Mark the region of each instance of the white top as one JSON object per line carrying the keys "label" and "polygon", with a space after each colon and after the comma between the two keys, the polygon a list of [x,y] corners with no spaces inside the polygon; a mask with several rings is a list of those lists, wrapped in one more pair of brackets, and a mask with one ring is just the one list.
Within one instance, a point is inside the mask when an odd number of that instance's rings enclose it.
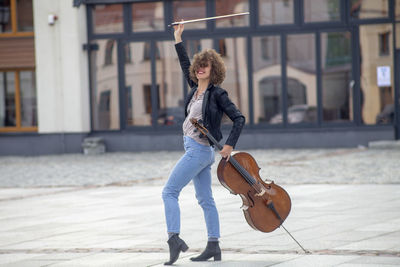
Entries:
{"label": "white top", "polygon": [[183,124],[183,132],[184,136],[186,136],[190,137],[199,143],[208,146],[210,145],[208,141],[207,137],[203,136],[201,139],[200,136],[201,133],[190,121],[191,118],[194,118],[198,120],[202,120],[203,119],[202,112],[202,107],[204,95],[205,91],[204,92],[196,97],[196,92],[193,96],[189,104],[188,103],[187,111],[188,115],[185,120]]}

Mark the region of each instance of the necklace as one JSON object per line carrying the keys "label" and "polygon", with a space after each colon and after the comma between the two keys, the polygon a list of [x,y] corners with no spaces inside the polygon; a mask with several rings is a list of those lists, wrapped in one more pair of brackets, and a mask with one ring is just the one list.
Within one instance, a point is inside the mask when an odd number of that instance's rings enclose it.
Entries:
{"label": "necklace", "polygon": [[196,99],[206,91],[204,90],[200,92],[198,89],[195,94],[195,97]]}

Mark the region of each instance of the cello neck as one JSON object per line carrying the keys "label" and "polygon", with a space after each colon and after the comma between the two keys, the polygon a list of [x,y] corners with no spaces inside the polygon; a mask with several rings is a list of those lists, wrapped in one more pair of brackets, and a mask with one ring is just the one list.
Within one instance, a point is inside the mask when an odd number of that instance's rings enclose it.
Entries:
{"label": "cello neck", "polygon": [[[237,160],[231,156],[229,157],[229,161],[234,167],[244,178],[247,182],[248,183],[252,186],[257,183],[255,179],[249,174],[245,168],[243,168]],[[220,150],[224,149],[223,148],[223,147],[208,131],[206,136],[210,139],[209,140]]]}
{"label": "cello neck", "polygon": [[250,175],[246,169],[242,167],[238,161],[233,157],[229,157],[229,161],[234,167],[242,176],[246,181],[248,184],[252,186],[256,184],[257,182],[255,178]]}
{"label": "cello neck", "polygon": [[212,143],[220,150],[224,149],[223,148],[223,146],[211,135],[208,131],[206,135],[207,136],[209,140],[211,140]]}

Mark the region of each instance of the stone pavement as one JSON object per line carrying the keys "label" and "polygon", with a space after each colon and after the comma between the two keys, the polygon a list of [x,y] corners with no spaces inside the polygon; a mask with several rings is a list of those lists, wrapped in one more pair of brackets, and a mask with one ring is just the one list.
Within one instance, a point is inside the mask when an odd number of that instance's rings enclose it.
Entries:
{"label": "stone pavement", "polygon": [[[109,153],[93,156],[86,156],[79,154],[69,154],[54,156],[20,157],[0,157],[0,187],[51,187],[92,185],[131,184],[143,180],[159,181],[163,184],[172,168],[183,152],[179,151],[162,151],[157,153],[152,152],[130,153]],[[261,169],[260,176],[264,178],[268,177],[277,181],[281,184],[349,184],[365,184],[372,183],[377,184],[400,183],[399,171],[400,149],[377,149],[356,148],[348,149],[256,150],[246,151],[253,155]],[[215,158],[217,163],[213,165],[214,183],[219,184],[216,175],[216,169],[219,158]]]}
{"label": "stone pavement", "polygon": [[[281,227],[271,233],[262,233],[254,230],[248,226],[240,209],[241,201],[239,197],[229,194],[214,177],[213,188],[216,203],[220,213],[222,262],[192,263],[189,258],[199,253],[206,245],[206,232],[202,213],[194,196],[194,189],[191,184],[183,190],[180,199],[182,218],[181,236],[191,248],[176,261],[177,266],[363,266],[400,266],[400,150],[380,150],[359,148],[355,149],[316,150],[265,150],[251,151],[261,168],[261,176],[271,178],[286,189],[292,198],[292,210],[284,225],[301,244],[312,253],[306,255]],[[155,153],[119,153],[96,156],[68,155],[37,157],[0,157],[0,266],[161,266],[168,257],[161,192],[169,171],[182,152],[159,152]]]}

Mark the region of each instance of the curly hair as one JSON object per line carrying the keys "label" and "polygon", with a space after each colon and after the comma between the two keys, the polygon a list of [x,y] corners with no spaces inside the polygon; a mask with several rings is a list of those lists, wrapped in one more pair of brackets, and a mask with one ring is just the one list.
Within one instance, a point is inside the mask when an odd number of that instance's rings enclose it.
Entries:
{"label": "curly hair", "polygon": [[196,83],[198,83],[198,80],[196,76],[196,73],[199,68],[207,66],[210,62],[211,66],[210,77],[210,83],[216,85],[220,85],[224,81],[226,74],[226,68],[223,60],[220,54],[219,54],[213,49],[207,49],[203,51],[195,54],[193,58],[193,62],[189,69],[190,73],[190,78]]}

